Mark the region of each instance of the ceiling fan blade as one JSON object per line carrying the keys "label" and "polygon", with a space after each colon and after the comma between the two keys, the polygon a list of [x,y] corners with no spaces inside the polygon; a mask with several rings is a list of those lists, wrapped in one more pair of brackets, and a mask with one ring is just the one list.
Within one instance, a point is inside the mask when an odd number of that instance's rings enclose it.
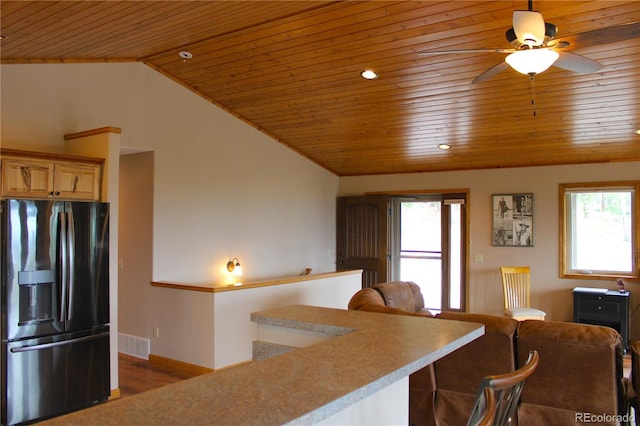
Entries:
{"label": "ceiling fan blade", "polygon": [[454,50],[432,51],[424,51],[418,52],[419,55],[424,56],[436,55],[447,54],[454,54],[477,53],[512,53],[516,51],[516,49],[507,48],[509,49],[498,48],[482,48],[480,49],[468,49]]}
{"label": "ceiling fan blade", "polygon": [[485,71],[473,80],[472,83],[477,83],[485,81],[491,78],[501,72],[510,67],[504,60]]}
{"label": "ceiling fan blade", "polygon": [[553,65],[560,68],[580,73],[585,73],[585,74],[597,72],[605,66],[598,62],[583,56],[569,52],[558,52],[560,56],[554,63]]}
{"label": "ceiling fan blade", "polygon": [[560,38],[562,41],[570,43],[573,48],[583,48],[602,45],[631,39],[640,37],[640,22],[632,22],[630,23],[604,28],[588,31]]}

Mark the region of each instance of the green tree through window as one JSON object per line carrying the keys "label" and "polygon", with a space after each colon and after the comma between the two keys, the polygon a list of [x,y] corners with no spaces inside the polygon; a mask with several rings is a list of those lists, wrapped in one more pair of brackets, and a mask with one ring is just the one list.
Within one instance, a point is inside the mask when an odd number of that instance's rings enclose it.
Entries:
{"label": "green tree through window", "polygon": [[576,278],[604,278],[619,277],[638,278],[637,254],[638,250],[638,203],[637,198],[638,182],[613,183],[564,184],[560,186],[561,208],[561,254],[562,276]]}

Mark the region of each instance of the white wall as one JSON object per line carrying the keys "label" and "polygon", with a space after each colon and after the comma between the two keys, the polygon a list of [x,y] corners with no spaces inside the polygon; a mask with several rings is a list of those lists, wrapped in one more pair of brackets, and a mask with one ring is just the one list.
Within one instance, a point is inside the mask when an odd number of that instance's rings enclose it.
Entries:
{"label": "white wall", "polygon": [[[548,313],[547,318],[553,320],[571,320],[573,303],[571,289],[577,286],[617,288],[613,280],[571,280],[559,278],[559,205],[558,184],[572,182],[631,180],[640,180],[640,162],[576,165],[431,173],[384,176],[346,177],[340,180],[340,195],[360,195],[366,192],[463,188],[470,188],[471,231],[469,301],[468,309],[473,312],[501,314],[503,301],[501,282],[498,268],[502,265],[530,265],[532,269],[532,304],[539,307]],[[491,237],[491,195],[503,193],[534,193],[534,248],[503,247],[493,247]],[[640,284],[630,283],[627,287],[632,291],[632,309],[640,304]],[[640,330],[633,326],[639,319],[637,314],[632,319],[632,334],[640,335]],[[482,255],[483,261],[475,261],[476,255]]]}
{"label": "white wall", "polygon": [[[245,320],[252,313],[281,306],[294,305],[309,305],[340,309],[346,309],[349,301],[356,292],[361,289],[362,273],[319,275],[316,280],[308,277],[300,277],[301,281],[272,286],[249,288],[241,290],[214,293],[215,361],[214,368],[219,368],[252,359],[252,342],[258,339],[256,323]],[[237,325],[230,328],[230,324]]]}
{"label": "white wall", "polygon": [[119,256],[123,259],[122,268],[119,272],[118,313],[120,331],[129,334],[149,338],[157,320],[147,303],[139,303],[153,300],[153,305],[157,304],[152,288],[149,284],[152,279],[153,223],[153,152],[147,152],[120,156],[120,187]]}
{"label": "white wall", "polygon": [[[154,152],[153,188],[152,270],[124,275],[119,287],[129,286],[120,301],[127,313],[120,316],[119,331],[151,339],[154,325],[171,312],[158,312],[154,298],[159,296],[144,278],[192,283],[224,280],[226,262],[232,257],[239,257],[245,273],[244,282],[298,274],[310,266],[315,273],[335,271],[335,202],[339,181],[337,177],[141,63],[113,63],[109,64],[47,64],[1,65],[1,147],[65,153],[63,135],[108,126],[122,129],[120,143],[125,148]],[[137,254],[123,250],[123,266],[139,266]],[[122,203],[120,215],[142,213]]]}
{"label": "white wall", "polygon": [[278,276],[295,275],[310,267],[317,273],[335,270],[335,197],[338,186],[338,178],[273,140],[155,72],[147,71],[145,94],[145,134],[147,143],[155,149],[154,204],[154,279],[193,282],[217,280],[226,273],[225,264],[232,257],[240,258],[246,281]]}
{"label": "white wall", "polygon": [[141,63],[114,63],[110,64],[35,64],[2,66],[2,146],[64,152],[62,135],[105,126],[122,128],[121,145],[155,152],[154,193],[154,226],[153,279],[203,283],[224,278],[224,266],[230,257],[238,257],[242,263],[246,281],[296,274],[311,266],[316,273],[335,270],[335,197],[338,186],[337,177]]}

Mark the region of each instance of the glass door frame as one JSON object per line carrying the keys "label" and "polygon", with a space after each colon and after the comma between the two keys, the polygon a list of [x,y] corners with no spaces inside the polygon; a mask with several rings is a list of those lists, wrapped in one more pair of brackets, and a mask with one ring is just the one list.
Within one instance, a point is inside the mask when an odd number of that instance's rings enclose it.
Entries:
{"label": "glass door frame", "polygon": [[[468,210],[469,192],[461,189],[455,192],[440,192],[420,193],[392,196],[391,209],[391,242],[389,254],[389,260],[392,280],[400,280],[400,259],[402,258],[400,250],[400,237],[401,221],[400,206],[402,202],[412,201],[441,202],[441,302],[441,311],[465,311],[467,303],[466,299],[468,278],[468,249],[469,245],[468,232],[470,216]],[[459,259],[460,265],[459,278],[460,282],[459,295],[459,308],[452,308],[450,285],[451,273],[450,269],[451,257],[450,251],[451,243],[451,237],[450,226],[452,205],[461,205],[459,211],[461,216],[459,241],[460,255]]]}

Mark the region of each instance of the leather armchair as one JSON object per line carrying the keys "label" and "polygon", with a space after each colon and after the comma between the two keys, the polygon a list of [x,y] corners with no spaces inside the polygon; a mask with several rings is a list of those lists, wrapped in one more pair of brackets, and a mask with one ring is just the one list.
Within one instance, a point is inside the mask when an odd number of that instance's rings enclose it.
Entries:
{"label": "leather armchair", "polygon": [[425,308],[423,296],[418,285],[413,282],[407,282],[397,281],[393,282],[379,284],[371,288],[365,288],[355,293],[348,305],[348,309],[353,310],[361,310],[386,313],[405,314],[411,314],[430,317],[434,316]]}
{"label": "leather armchair", "polygon": [[[365,288],[360,290],[353,295],[348,305],[348,309],[391,314],[430,317],[434,316],[424,308],[424,299],[417,284],[410,282],[394,282],[379,284],[371,288]],[[432,364],[414,373],[409,376],[409,425],[414,426],[434,426],[433,409],[433,397],[435,390],[435,377]]]}
{"label": "leather armchair", "polygon": [[530,350],[534,349],[539,352],[540,360],[536,371],[528,379],[521,396],[521,402],[518,413],[518,425],[567,424],[592,423],[593,419],[584,416],[602,416],[604,421],[597,424],[614,425],[620,424],[616,415],[623,416],[628,410],[622,360],[623,352],[622,340],[619,333],[612,328],[593,325],[554,321],[542,321],[528,320],[520,322],[518,327],[517,348],[518,361],[522,363]]}

